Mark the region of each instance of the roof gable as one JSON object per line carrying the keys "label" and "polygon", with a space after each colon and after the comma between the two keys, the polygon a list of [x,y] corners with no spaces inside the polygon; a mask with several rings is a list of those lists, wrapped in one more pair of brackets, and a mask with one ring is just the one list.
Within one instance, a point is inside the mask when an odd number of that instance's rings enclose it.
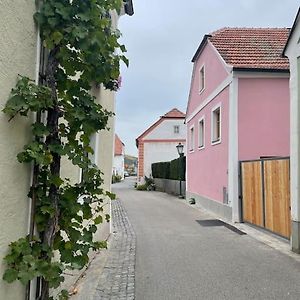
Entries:
{"label": "roof gable", "polygon": [[233,66],[233,68],[242,69],[271,70],[289,70],[289,63],[287,58],[282,57],[282,52],[289,35],[290,30],[287,28],[228,28],[226,27],[214,32],[209,35],[205,35],[192,60],[194,62],[200,54],[208,40],[213,44],[216,49],[224,59],[226,63]]}
{"label": "roof gable", "polygon": [[[186,115],[188,116],[212,94],[227,78],[231,73],[232,69],[224,60],[213,44],[207,39],[203,45],[203,48],[199,51],[197,53],[198,56],[194,62],[190,87],[187,106]],[[204,88],[200,91],[201,74],[200,70],[204,69]]]}
{"label": "roof gable", "polygon": [[185,119],[185,114],[176,108],[173,108],[173,109],[166,113],[165,115],[161,116],[159,120],[158,120],[153,124],[146,130],[137,138],[136,139],[136,145],[138,148],[139,142],[142,139],[151,132],[165,120],[168,119]]}
{"label": "roof gable", "polygon": [[178,108],[173,108],[172,110],[167,113],[163,116],[161,117],[164,118],[185,118],[185,114],[177,109]]}

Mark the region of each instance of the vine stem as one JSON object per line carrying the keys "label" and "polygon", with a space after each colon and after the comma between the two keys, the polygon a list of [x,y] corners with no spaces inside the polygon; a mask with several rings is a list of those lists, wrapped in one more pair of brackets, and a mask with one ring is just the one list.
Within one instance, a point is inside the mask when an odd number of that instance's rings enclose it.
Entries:
{"label": "vine stem", "polygon": [[[55,75],[59,65],[58,59],[56,57],[61,47],[57,46],[49,52],[48,60],[46,70],[46,82],[47,86],[51,89],[51,94],[54,105],[53,107],[48,109],[47,114],[47,127],[50,131],[50,133],[47,137],[45,142],[48,147],[51,144],[60,144],[61,142],[58,133],[58,129],[60,113],[59,111],[58,100]],[[58,230],[59,209],[58,205],[59,199],[59,188],[55,184],[51,184],[49,190],[49,195],[48,195],[54,210],[54,214],[53,217],[49,218],[46,228],[42,235],[42,240],[44,244],[51,248],[52,248],[55,236]],[[60,176],[61,157],[58,153],[52,152],[51,153],[53,160],[50,166],[50,172],[52,176]],[[41,295],[40,299],[45,300],[49,299],[49,282],[42,278],[41,287]],[[51,257],[43,257],[47,260],[51,260]]]}

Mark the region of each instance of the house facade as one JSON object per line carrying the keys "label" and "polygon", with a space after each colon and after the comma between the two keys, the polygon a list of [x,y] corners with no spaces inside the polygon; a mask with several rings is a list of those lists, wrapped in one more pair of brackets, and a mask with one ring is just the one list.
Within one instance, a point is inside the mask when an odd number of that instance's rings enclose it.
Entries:
{"label": "house facade", "polygon": [[184,122],[185,114],[175,108],[163,115],[163,116],[139,136],[136,140],[136,145],[138,149],[138,183],[144,180],[144,176],[151,177],[151,164],[156,162],[169,161],[178,157],[176,146],[179,142],[185,145],[186,139],[186,128]]}
{"label": "house facade", "polygon": [[291,104],[290,111],[291,121],[290,142],[291,152],[290,163],[291,183],[290,187],[291,201],[291,219],[292,223],[291,230],[291,240],[292,250],[300,254],[300,175],[299,171],[300,155],[300,146],[299,142],[300,136],[300,109],[299,105],[300,101],[300,46],[299,42],[300,38],[300,8],[297,14],[289,37],[283,53],[289,59],[290,65],[290,98]]}
{"label": "house facade", "polygon": [[289,64],[287,59],[282,57],[281,53],[289,34],[289,29],[223,28],[204,37],[192,60],[194,64],[186,116],[187,132],[187,199],[194,198],[198,204],[218,214],[227,219],[236,222],[241,222],[241,202],[239,198],[239,162],[245,160],[254,160],[263,157],[284,157],[290,155],[289,144]]}
{"label": "house facade", "polygon": [[117,176],[121,176],[122,181],[124,178],[125,164],[124,160],[125,156],[125,146],[117,134],[115,134],[114,153],[113,171],[113,175]]}
{"label": "house facade", "polygon": [[[8,122],[8,118],[0,112],[0,134],[1,138],[0,145],[0,225],[1,229],[0,238],[0,275],[1,279],[5,268],[3,258],[7,253],[9,244],[14,241],[28,234],[30,221],[30,202],[27,196],[31,183],[32,173],[31,166],[18,163],[16,157],[26,143],[30,141],[31,123],[29,119],[16,117],[12,122]],[[30,0],[23,1],[6,1],[0,11],[0,39],[1,43],[0,54],[0,111],[4,108],[11,89],[15,86],[18,74],[22,74],[38,82],[39,77],[41,48],[38,30],[34,24],[33,15],[36,11],[35,2]],[[105,174],[104,188],[110,190],[112,168],[114,135],[114,119],[110,118],[108,125],[112,130],[95,135],[93,139],[93,146],[96,151],[93,159]],[[11,285],[0,279],[0,299],[17,300],[25,298],[25,288],[17,282]],[[93,91],[99,103],[108,110],[114,111],[115,94],[100,88]],[[70,178],[72,182],[79,182],[81,174],[79,169],[75,167],[68,161],[62,161],[62,175]],[[97,239],[105,239],[109,233],[109,224],[105,224],[97,233]],[[133,15],[132,1],[125,1],[122,14]],[[65,288],[69,288],[80,274],[74,274],[66,277]],[[119,17],[116,12],[112,12],[112,26],[117,27],[117,21]],[[35,299],[33,289],[31,289],[32,299]],[[106,206],[107,212],[109,212],[109,206]]]}

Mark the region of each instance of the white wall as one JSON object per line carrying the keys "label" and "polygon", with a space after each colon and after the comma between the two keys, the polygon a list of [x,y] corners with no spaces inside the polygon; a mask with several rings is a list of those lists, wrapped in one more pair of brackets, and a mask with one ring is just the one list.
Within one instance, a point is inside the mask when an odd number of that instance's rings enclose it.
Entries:
{"label": "white wall", "polygon": [[179,157],[176,147],[179,144],[176,142],[156,142],[154,143],[145,143],[144,150],[144,175],[148,177],[149,177],[152,172],[151,169],[151,164],[156,162],[160,162],[169,161],[175,159]]}
{"label": "white wall", "polygon": [[[186,127],[184,123],[184,119],[165,119],[164,121],[155,128],[149,134],[145,136],[143,140],[154,139],[185,139],[186,137]],[[175,124],[180,126],[179,133],[175,134],[174,132],[174,128]]]}
{"label": "white wall", "polygon": [[114,155],[113,169],[113,173],[114,175],[118,175],[122,177],[123,180],[124,178],[124,155],[116,155],[115,157]]}
{"label": "white wall", "polygon": [[297,26],[289,43],[286,53],[289,59],[290,63],[290,95],[291,99],[290,110],[291,114],[290,115],[291,119],[290,123],[291,127],[290,129],[291,133],[290,137],[291,161],[290,159],[291,195],[291,216],[293,221],[300,222],[300,170],[299,166],[300,160],[300,143],[299,139],[300,135],[300,91],[299,87],[300,81],[300,59],[298,58],[300,55],[300,46],[298,43],[300,36],[300,23],[299,21]]}

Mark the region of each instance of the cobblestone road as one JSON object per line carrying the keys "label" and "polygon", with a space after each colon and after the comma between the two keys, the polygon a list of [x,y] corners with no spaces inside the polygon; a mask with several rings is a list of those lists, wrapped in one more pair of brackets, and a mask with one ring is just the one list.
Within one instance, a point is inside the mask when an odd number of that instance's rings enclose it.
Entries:
{"label": "cobblestone road", "polygon": [[113,235],[112,243],[110,247],[110,253],[106,264],[101,276],[94,296],[94,300],[104,299],[113,300],[130,300],[135,299],[135,264],[136,242],[136,237],[125,210],[120,200],[113,200],[112,205]]}

